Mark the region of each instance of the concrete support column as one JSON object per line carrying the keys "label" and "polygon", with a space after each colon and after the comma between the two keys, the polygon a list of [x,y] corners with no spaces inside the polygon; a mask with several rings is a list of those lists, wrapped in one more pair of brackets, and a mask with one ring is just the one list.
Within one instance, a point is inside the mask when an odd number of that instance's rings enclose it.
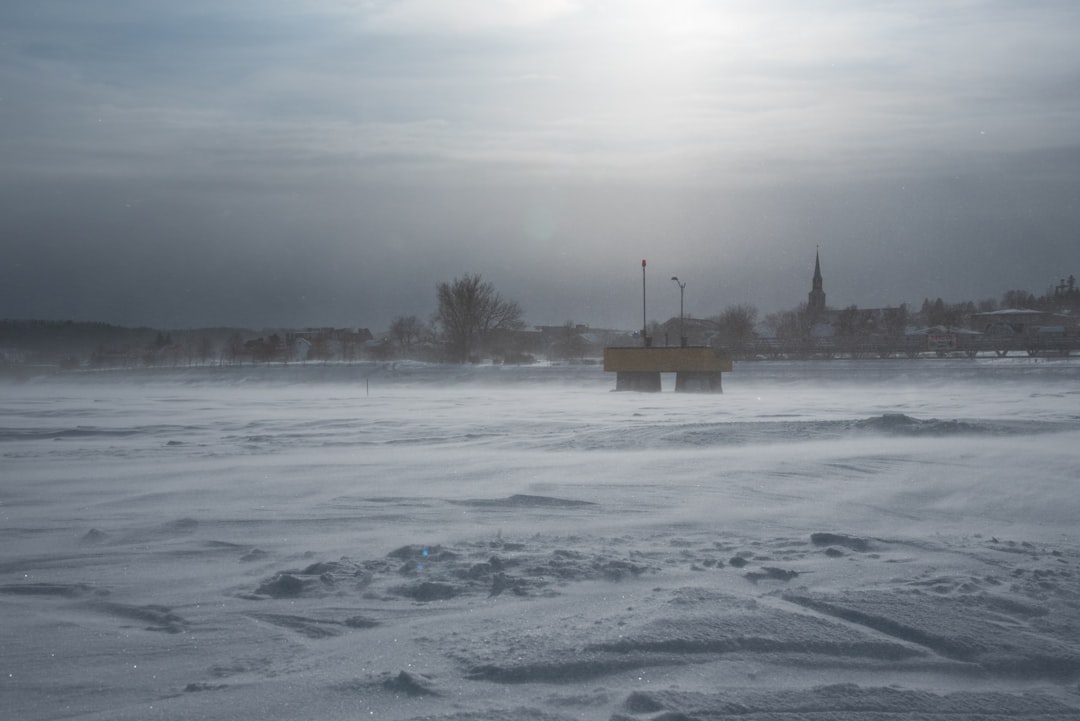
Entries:
{"label": "concrete support column", "polygon": [[678,371],[676,375],[675,392],[699,392],[722,393],[721,371]]}
{"label": "concrete support column", "polygon": [[657,392],[661,392],[661,377],[660,372],[646,371],[618,371],[616,379],[616,391]]}

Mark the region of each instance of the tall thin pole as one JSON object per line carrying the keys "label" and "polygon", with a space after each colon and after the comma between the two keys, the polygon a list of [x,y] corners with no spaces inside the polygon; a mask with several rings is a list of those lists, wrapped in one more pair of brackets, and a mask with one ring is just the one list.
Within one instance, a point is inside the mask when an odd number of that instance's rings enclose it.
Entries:
{"label": "tall thin pole", "polygon": [[685,282],[679,280],[678,276],[674,276],[670,279],[678,284],[680,291],[680,347],[687,347],[687,339],[684,327],[684,291],[686,284]]}
{"label": "tall thin pole", "polygon": [[643,306],[643,319],[642,336],[644,347],[649,347],[649,341],[647,333],[646,291],[646,282],[645,278],[646,272],[646,261],[644,258],[641,263],[642,267]]}
{"label": "tall thin pole", "polygon": [[687,338],[685,333],[684,320],[684,306],[683,301],[685,285],[684,281],[679,283],[680,291],[680,343],[681,347],[686,347],[687,343]]}

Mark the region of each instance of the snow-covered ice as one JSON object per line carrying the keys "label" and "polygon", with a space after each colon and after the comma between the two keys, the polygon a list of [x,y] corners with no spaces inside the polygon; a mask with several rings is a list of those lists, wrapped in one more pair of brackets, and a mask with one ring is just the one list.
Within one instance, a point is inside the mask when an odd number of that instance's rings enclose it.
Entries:
{"label": "snow-covered ice", "polygon": [[304,365],[70,373],[0,387],[0,716],[12,719],[650,719],[1080,719],[1080,361],[1019,359],[742,363],[726,377],[724,395],[613,393],[614,379],[595,367],[445,367],[410,364]]}

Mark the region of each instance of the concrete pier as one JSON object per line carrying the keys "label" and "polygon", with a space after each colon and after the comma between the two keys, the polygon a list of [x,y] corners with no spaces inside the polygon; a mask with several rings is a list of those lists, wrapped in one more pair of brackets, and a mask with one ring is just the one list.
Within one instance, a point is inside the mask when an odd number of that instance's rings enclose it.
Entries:
{"label": "concrete pier", "polygon": [[659,372],[641,371],[624,371],[622,372],[617,372],[616,381],[616,391],[661,392],[661,377]]}
{"label": "concrete pier", "polygon": [[654,348],[632,347],[609,347],[604,350],[604,371],[616,372],[616,391],[659,392],[661,388],[661,372],[676,372],[675,391],[680,392],[699,392],[722,393],[721,372],[730,372],[733,367],[731,358],[705,347]]}

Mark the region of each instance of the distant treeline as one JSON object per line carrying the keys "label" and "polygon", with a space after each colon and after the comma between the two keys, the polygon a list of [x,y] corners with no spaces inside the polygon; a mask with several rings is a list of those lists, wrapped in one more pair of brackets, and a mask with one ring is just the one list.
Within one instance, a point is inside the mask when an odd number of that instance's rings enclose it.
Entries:
{"label": "distant treeline", "polygon": [[129,328],[98,322],[87,322],[44,320],[9,320],[0,321],[0,352],[9,354],[18,353],[39,356],[45,360],[56,360],[66,355],[87,354],[100,344],[112,345],[141,344],[154,337],[155,331],[149,328]]}
{"label": "distant treeline", "polygon": [[[599,355],[605,345],[641,342],[613,331],[596,331],[569,321],[561,326],[525,327],[518,303],[502,299],[492,284],[474,274],[437,285],[437,310],[427,323],[416,316],[396,317],[386,333],[373,334],[366,328],[253,329],[218,327],[189,330],[165,330],[66,320],[0,320],[0,367],[45,365],[63,368],[156,366],[333,361],[403,358],[441,362],[473,362],[485,359],[508,363],[531,362],[535,355],[579,361]],[[846,353],[853,356],[912,352],[919,341],[909,338],[911,327],[965,328],[973,314],[1005,309],[1036,309],[1071,321],[1066,337],[1076,337],[1074,317],[1080,316],[1080,290],[1072,274],[1041,296],[1018,290],[1007,291],[1001,298],[951,304],[925,299],[918,311],[903,304],[894,308],[862,309],[855,306],[811,312],[805,303],[792,310],[769,314],[759,324],[756,308],[747,304],[731,306],[715,317],[700,319],[674,317],[663,323],[649,322],[649,340],[659,345],[686,343],[724,348],[738,357]],[[833,328],[824,341],[819,331],[823,324]]]}
{"label": "distant treeline", "polygon": [[146,352],[166,348],[182,349],[190,346],[196,354],[200,344],[206,347],[217,347],[230,337],[252,337],[257,334],[249,329],[217,328],[165,332],[149,327],[127,327],[98,322],[82,322],[67,320],[34,320],[0,319],[0,362],[11,364],[39,363],[65,365],[80,365],[96,359],[100,362],[107,356],[116,357],[125,355],[144,360]]}

